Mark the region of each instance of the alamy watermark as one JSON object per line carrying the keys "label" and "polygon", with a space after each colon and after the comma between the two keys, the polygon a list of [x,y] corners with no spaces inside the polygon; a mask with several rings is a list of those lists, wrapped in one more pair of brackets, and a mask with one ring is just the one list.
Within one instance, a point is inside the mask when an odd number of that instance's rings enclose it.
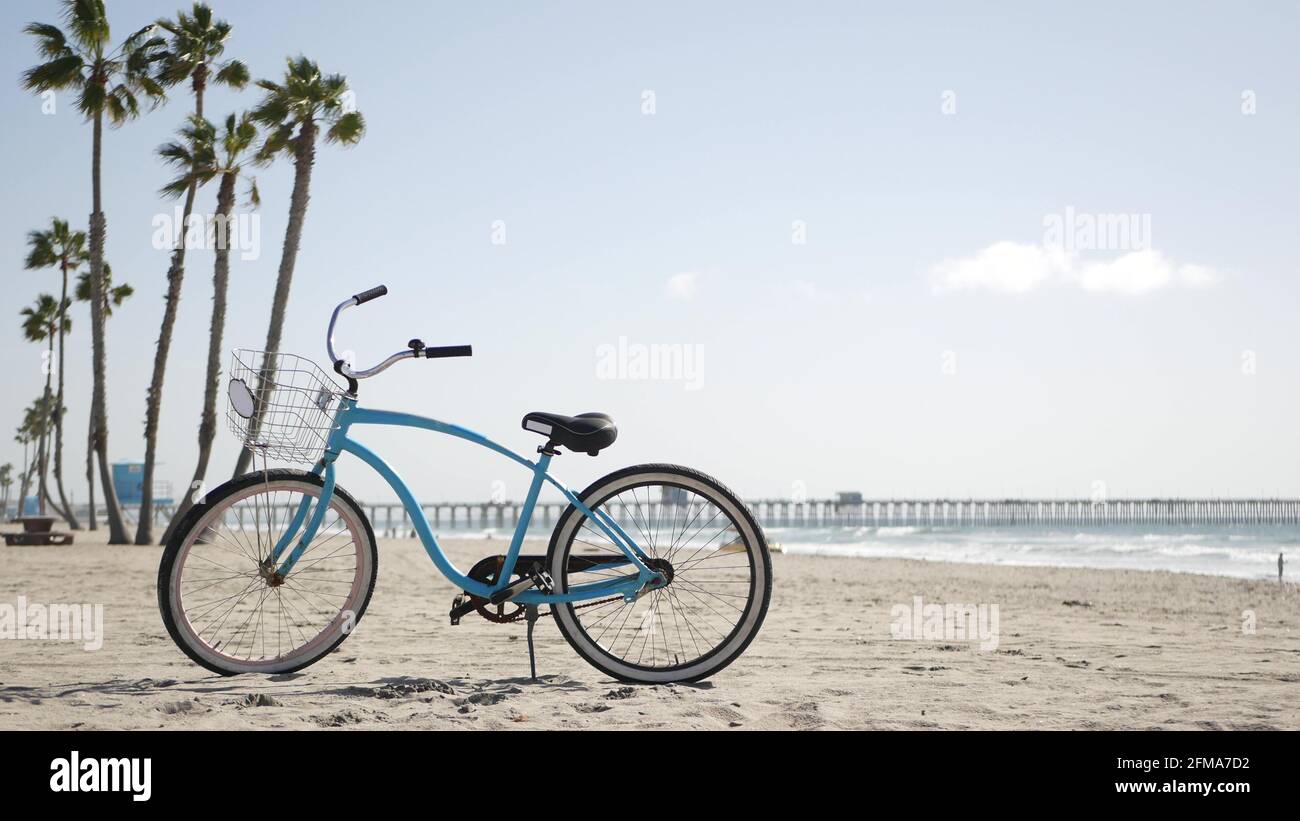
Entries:
{"label": "alamy watermark", "polygon": [[686,390],[698,390],[703,386],[704,364],[704,346],[700,344],[672,343],[643,343],[633,342],[621,335],[616,344],[601,344],[596,349],[596,378],[602,380],[646,380],[683,382]]}
{"label": "alamy watermark", "polygon": [[152,245],[153,249],[172,251],[179,247],[181,239],[181,226],[184,225],[184,244],[187,249],[239,251],[240,260],[251,261],[260,258],[260,215],[256,213],[237,213],[229,215],[191,214],[188,221],[184,221],[182,208],[177,206],[171,214],[163,213],[156,214],[151,223],[153,228]]}
{"label": "alamy watermark", "polygon": [[924,603],[921,596],[914,596],[910,604],[896,604],[890,610],[890,633],[893,640],[936,641],[978,641],[980,650],[987,652],[997,649],[999,642],[999,609],[998,604]]}
{"label": "alamy watermark", "polygon": [[103,646],[103,604],[30,603],[25,596],[18,596],[14,603],[0,601],[0,640],[66,641],[81,642],[86,651],[98,651]]}
{"label": "alamy watermark", "polygon": [[1142,251],[1152,248],[1151,225],[1151,213],[1078,213],[1073,206],[1066,206],[1064,212],[1046,214],[1043,219],[1044,236],[1043,245],[1049,251],[1060,251],[1070,256],[1080,251]]}
{"label": "alamy watermark", "polygon": [[73,749],[68,756],[54,758],[50,764],[51,775],[49,785],[51,792],[118,792],[131,794],[134,802],[148,801],[151,797],[151,758],[108,758],[82,757],[79,751]]}

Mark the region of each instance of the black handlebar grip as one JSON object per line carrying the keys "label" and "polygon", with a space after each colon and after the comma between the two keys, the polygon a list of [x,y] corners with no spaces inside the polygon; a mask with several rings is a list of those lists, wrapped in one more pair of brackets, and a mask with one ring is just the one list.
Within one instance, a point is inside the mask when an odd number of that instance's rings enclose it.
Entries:
{"label": "black handlebar grip", "polygon": [[428,347],[424,349],[424,356],[430,359],[437,358],[460,357],[467,357],[472,356],[472,346],[468,345],[457,345],[451,346]]}
{"label": "black handlebar grip", "polygon": [[353,296],[358,306],[372,300],[388,294],[387,286],[381,285],[360,293]]}

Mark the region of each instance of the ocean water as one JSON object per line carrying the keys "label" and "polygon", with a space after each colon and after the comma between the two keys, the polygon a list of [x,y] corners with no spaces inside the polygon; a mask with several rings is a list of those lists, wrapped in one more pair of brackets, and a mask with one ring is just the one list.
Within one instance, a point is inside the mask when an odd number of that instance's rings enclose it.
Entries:
{"label": "ocean water", "polygon": [[[888,557],[986,564],[1133,569],[1199,573],[1251,579],[1276,579],[1278,553],[1286,556],[1285,579],[1300,582],[1300,527],[1289,525],[1238,525],[1205,528],[1116,526],[1063,529],[922,526],[812,527],[766,527],[768,541],[793,554],[864,557]],[[510,539],[510,529],[443,526],[437,535],[453,538]],[[525,551],[545,552],[551,528],[534,524],[528,531]]]}
{"label": "ocean water", "polygon": [[1286,580],[1300,581],[1300,528],[1293,525],[1239,526],[1198,528],[1118,527],[1038,529],[1027,527],[991,528],[929,527],[887,527],[767,528],[769,542],[779,542],[788,553],[869,557],[890,557],[988,564],[1137,569],[1200,573],[1253,579],[1276,578],[1278,553],[1286,554]]}

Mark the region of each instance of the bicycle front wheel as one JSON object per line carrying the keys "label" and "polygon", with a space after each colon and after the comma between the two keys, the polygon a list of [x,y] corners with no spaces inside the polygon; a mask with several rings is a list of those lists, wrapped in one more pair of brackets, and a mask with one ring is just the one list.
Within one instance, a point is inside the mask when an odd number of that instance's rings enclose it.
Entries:
{"label": "bicycle front wheel", "polygon": [[275,578],[268,558],[305,499],[315,509],[324,481],[314,474],[280,469],[244,475],[211,491],[203,503],[192,508],[164,550],[158,578],[159,606],[170,636],[193,661],[219,674],[292,672],[316,662],[342,642],[363,615],[374,588],[378,556],[373,530],[357,502],[337,486],[316,534],[286,578]]}
{"label": "bicycle front wheel", "polygon": [[[558,627],[571,646],[589,663],[618,680],[645,683],[688,682],[710,677],[740,656],[756,635],[764,619],[772,591],[770,556],[763,532],[733,493],[714,479],[690,468],[658,464],[630,467],[600,479],[580,495],[592,513],[612,518],[649,556],[651,568],[664,574],[669,584],[628,603],[621,596],[603,601],[556,605],[553,611]],[[553,532],[547,562],[559,593],[572,586],[626,575],[631,565],[611,565],[607,558],[622,552],[588,517],[571,505]],[[606,561],[582,561],[583,557],[606,557]]]}

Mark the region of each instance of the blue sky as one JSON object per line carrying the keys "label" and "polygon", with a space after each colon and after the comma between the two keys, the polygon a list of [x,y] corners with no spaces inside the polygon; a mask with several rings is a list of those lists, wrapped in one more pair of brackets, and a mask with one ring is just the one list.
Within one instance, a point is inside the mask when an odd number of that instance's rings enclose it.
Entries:
{"label": "blue sky", "polygon": [[[611,412],[621,439],[597,459],[567,454],[555,469],[574,486],[637,461],[675,461],[703,468],[749,497],[859,490],[872,495],[1089,495],[1100,480],[1111,494],[1297,494],[1298,333],[1296,140],[1300,133],[1299,9],[1293,4],[810,4],[520,4],[216,2],[213,9],[235,26],[228,53],[249,63],[255,77],[280,75],[285,55],[303,53],[349,78],[369,131],[356,148],[321,147],[282,347],[324,361],[323,327],[334,302],[381,281],[392,294],[347,316],[339,341],[369,362],[419,336],[431,344],[473,343],[474,359],[405,364],[364,385],[363,402],[457,421],[525,452],[538,443],[519,423],[527,410]],[[17,82],[36,57],[22,24],[56,19],[54,2],[13,2],[0,7],[0,148],[9,158],[0,210],[0,258],[10,262],[0,354],[11,367],[0,403],[0,426],[10,431],[43,382],[38,348],[22,340],[17,313],[56,278],[22,271],[25,233],[60,214],[83,226],[90,208],[90,131],[65,98],[51,116]],[[138,294],[112,319],[109,342],[110,458],[141,457],[144,401],[169,259],[151,244],[154,217],[174,207],[155,193],[168,177],[153,155],[193,105],[179,88],[165,106],[105,138],[106,258]],[[192,472],[211,291],[211,252],[192,250],[164,399],[160,476],[182,484]],[[495,455],[414,432],[365,433],[427,499],[523,496],[525,476]],[[260,257],[233,263],[228,347],[262,345],[286,217],[292,168],[285,162],[260,171]],[[1094,249],[1063,261],[1044,248],[1044,220],[1070,209],[1085,215],[1142,215],[1151,227],[1146,246]],[[703,358],[694,379],[601,379],[600,351],[626,344],[686,345]],[[67,474],[80,477],[89,388],[89,321],[80,305],[70,346]],[[117,38],[178,4],[117,1],[108,3]],[[359,497],[384,499],[382,483],[358,464],[340,477]],[[254,105],[257,93],[212,91],[210,116]],[[222,431],[211,478],[227,477],[237,444]],[[5,435],[0,460],[21,462],[21,452]],[[216,190],[203,190],[198,209],[212,210]]]}

